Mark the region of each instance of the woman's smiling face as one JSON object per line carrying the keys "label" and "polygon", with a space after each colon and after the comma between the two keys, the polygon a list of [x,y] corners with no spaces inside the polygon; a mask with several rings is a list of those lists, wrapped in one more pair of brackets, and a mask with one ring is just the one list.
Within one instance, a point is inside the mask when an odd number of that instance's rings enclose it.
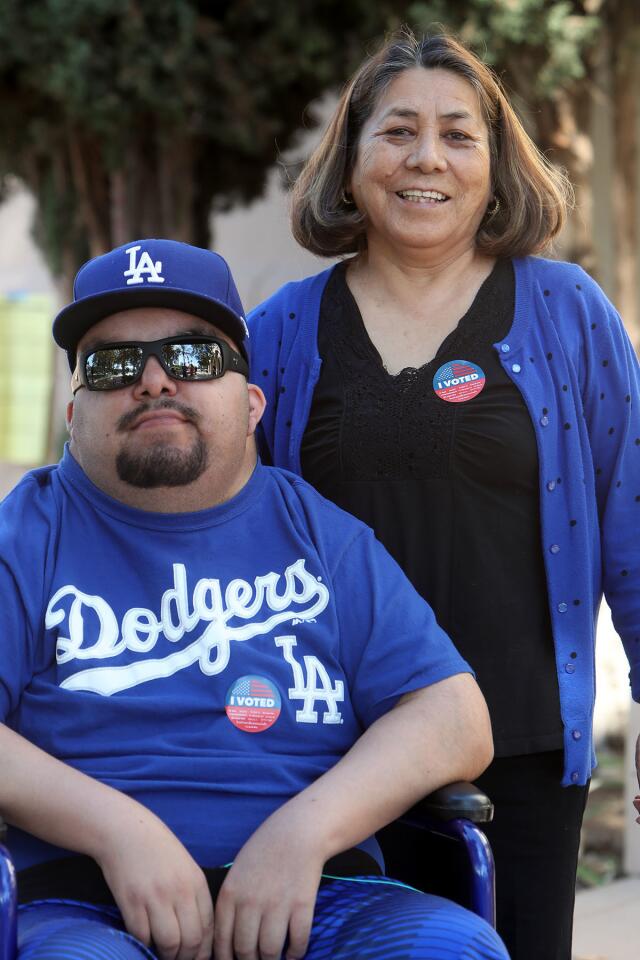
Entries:
{"label": "woman's smiling face", "polygon": [[366,217],[366,232],[369,249],[376,247],[395,258],[404,251],[414,259],[422,253],[429,258],[448,259],[474,246],[477,232],[492,195],[489,136],[475,89],[460,76],[446,69],[416,67],[404,71],[395,78],[383,93],[362,130],[349,187],[358,208]]}

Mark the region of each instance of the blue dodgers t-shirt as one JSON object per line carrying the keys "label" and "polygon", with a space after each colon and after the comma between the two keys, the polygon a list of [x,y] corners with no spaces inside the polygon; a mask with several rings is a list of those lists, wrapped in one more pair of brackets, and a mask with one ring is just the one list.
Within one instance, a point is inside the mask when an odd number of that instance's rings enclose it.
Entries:
{"label": "blue dodgers t-shirt", "polygon": [[[405,693],[469,669],[435,621],[432,613],[367,527],[328,502],[297,476],[259,464],[242,492],[220,507],[188,514],[157,514],[129,508],[97,490],[67,451],[60,465],[30,473],[0,506],[0,719],[49,753],[146,804],[166,822],[202,866],[228,863],[262,820],[336,763],[368,727]],[[11,845],[19,868],[54,855],[55,850],[15,830]]]}

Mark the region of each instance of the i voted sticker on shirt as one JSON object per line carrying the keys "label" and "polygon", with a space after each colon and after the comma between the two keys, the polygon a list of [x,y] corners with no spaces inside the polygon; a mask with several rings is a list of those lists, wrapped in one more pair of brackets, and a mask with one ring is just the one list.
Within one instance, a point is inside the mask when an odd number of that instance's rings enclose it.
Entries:
{"label": "i voted sticker on shirt", "polygon": [[262,732],[272,726],[279,717],[281,708],[281,700],[279,692],[273,683],[265,677],[254,675],[247,675],[239,678],[229,687],[225,701],[225,710],[229,719],[238,729],[250,733]]}
{"label": "i voted sticker on shirt", "polygon": [[438,397],[447,402],[454,403],[466,402],[479,394],[485,386],[486,379],[484,372],[479,365],[467,360],[452,360],[441,366],[436,373],[433,380],[433,388]]}

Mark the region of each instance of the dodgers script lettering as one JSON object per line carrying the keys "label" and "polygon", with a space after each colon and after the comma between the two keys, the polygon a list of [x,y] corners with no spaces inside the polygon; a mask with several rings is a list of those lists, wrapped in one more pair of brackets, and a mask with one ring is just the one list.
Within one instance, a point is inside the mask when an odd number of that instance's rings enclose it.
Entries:
{"label": "dodgers script lettering", "polygon": [[[162,657],[145,657],[126,664],[90,667],[71,674],[62,681],[61,686],[70,689],[96,692],[107,696],[148,681],[169,676],[197,662],[205,675],[220,674],[229,664],[231,641],[239,642],[268,633],[282,623],[316,618],[326,607],[330,598],[327,586],[306,570],[304,559],[299,559],[281,573],[271,572],[256,577],[252,583],[239,579],[231,580],[224,589],[219,579],[200,578],[189,593],[185,564],[173,564],[173,584],[161,595],[158,612],[142,607],[132,607],[125,612],[120,622],[108,602],[102,597],[85,593],[71,583],[60,587],[48,603],[45,620],[46,629],[58,629],[56,652],[57,663],[61,665],[76,661],[114,659],[126,650],[140,655],[152,652],[162,636],[173,645],[202,628],[198,636],[183,647]],[[85,629],[85,616],[92,623],[92,630]]]}

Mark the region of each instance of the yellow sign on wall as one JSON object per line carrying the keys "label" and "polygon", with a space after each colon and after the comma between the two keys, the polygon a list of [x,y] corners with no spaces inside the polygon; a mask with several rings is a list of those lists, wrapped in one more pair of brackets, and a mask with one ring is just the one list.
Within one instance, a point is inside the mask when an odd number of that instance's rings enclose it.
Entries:
{"label": "yellow sign on wall", "polygon": [[53,352],[51,344],[51,320],[53,309],[51,300],[45,295],[28,294],[0,295],[0,460],[27,465],[38,465],[46,459],[53,371]]}

